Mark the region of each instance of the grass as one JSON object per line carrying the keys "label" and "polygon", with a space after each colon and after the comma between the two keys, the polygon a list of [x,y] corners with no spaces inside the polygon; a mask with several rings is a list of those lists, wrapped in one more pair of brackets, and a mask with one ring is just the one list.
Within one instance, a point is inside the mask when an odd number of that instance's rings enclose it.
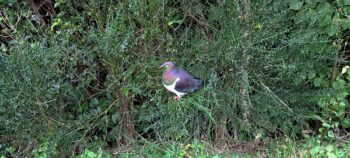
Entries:
{"label": "grass", "polygon": [[232,142],[222,147],[217,147],[203,141],[195,140],[190,143],[168,142],[158,143],[148,142],[144,142],[128,147],[119,147],[106,150],[99,149],[97,150],[91,150],[87,149],[80,155],[77,157],[121,157],[126,158],[133,157],[153,157],[176,158],[207,158],[211,157],[216,158],[224,158],[229,157],[236,158],[240,157],[244,158],[257,157],[273,157],[277,158],[292,157],[318,157],[341,158],[345,158],[350,157],[350,140],[327,142],[321,142],[316,136],[301,140],[293,140],[287,137],[282,139],[268,139],[260,141],[259,143],[255,142]]}

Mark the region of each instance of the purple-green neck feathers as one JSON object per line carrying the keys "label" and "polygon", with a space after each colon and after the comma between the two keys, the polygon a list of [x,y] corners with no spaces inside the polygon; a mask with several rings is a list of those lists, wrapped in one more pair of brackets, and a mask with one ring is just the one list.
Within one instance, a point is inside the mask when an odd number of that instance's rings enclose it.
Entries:
{"label": "purple-green neck feathers", "polygon": [[162,82],[167,85],[170,85],[171,84],[176,80],[177,76],[177,69],[174,63],[170,61],[163,63],[160,67],[164,68],[165,69],[162,76]]}
{"label": "purple-green neck feathers", "polygon": [[178,77],[177,74],[176,68],[170,68],[172,69],[167,69],[163,72],[162,79],[163,79],[162,82],[167,85],[169,85],[173,83],[176,79]]}

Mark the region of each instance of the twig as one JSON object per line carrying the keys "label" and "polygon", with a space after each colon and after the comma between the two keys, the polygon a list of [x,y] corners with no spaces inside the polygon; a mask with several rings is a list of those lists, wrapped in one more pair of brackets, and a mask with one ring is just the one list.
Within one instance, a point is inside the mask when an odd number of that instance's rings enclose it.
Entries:
{"label": "twig", "polygon": [[[339,63],[338,60],[339,62],[339,51],[341,51],[341,45],[338,43],[340,43],[340,39],[338,38],[337,42],[338,46],[338,48],[336,52],[334,63],[332,69],[332,78],[331,76],[332,81],[334,81],[337,75],[338,69],[337,71]],[[345,50],[345,47],[344,48]]]}
{"label": "twig", "polygon": [[31,150],[35,148],[36,144],[37,143],[30,143],[24,150],[17,154],[16,155],[15,157],[19,157],[26,152]]}
{"label": "twig", "polygon": [[185,15],[187,15],[191,17],[196,21],[201,24],[211,28],[216,31],[219,31],[217,29],[211,26],[207,23],[198,19],[198,18],[194,16],[191,12],[187,11],[186,10]]}
{"label": "twig", "polygon": [[0,37],[8,38],[6,37],[8,37],[13,39],[13,36],[11,35],[0,35]]}
{"label": "twig", "polygon": [[[183,23],[184,21],[185,20],[187,16],[186,11],[185,14],[182,20]],[[174,30],[176,31],[180,28],[181,24],[179,24]]]}
{"label": "twig", "polygon": [[6,15],[4,14],[6,13],[0,12],[1,17],[4,19],[3,21],[6,26],[11,30],[14,30],[14,26],[9,23],[8,24],[8,19]]}
{"label": "twig", "polygon": [[14,24],[14,28],[18,28],[17,27],[19,23],[23,18],[23,16],[21,15],[17,15],[18,18],[17,19],[16,23]]}
{"label": "twig", "polygon": [[348,133],[342,136],[336,137],[337,140],[343,142],[345,142],[349,139],[350,133]]}
{"label": "twig", "polygon": [[269,87],[267,87],[264,83],[260,81],[260,82],[264,88],[268,91],[276,98],[277,98],[280,103],[286,107],[292,112],[295,112],[285,103],[275,94],[271,91]]}
{"label": "twig", "polygon": [[46,115],[45,115],[47,118],[55,122],[57,122],[57,123],[62,125],[63,126],[67,127],[68,128],[72,128],[70,126],[63,123],[50,117]]}
{"label": "twig", "polygon": [[154,53],[158,50],[159,50],[163,43],[165,43],[165,40],[161,40],[161,41],[158,45],[156,49],[155,49],[153,53]]}
{"label": "twig", "polygon": [[[119,100],[117,99],[112,103],[111,104],[111,105],[103,111],[104,112],[98,115],[93,117],[89,120],[86,122],[90,122],[107,113],[110,108]],[[84,128],[85,125],[83,125],[74,130],[68,133],[68,134],[72,134],[74,132]]]}

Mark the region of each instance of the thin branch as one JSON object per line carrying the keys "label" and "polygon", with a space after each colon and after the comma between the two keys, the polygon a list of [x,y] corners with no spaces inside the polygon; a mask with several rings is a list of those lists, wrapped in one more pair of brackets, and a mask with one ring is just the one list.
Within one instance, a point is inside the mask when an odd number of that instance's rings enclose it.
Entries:
{"label": "thin branch", "polygon": [[61,122],[50,117],[46,115],[45,115],[47,118],[53,121],[58,123],[59,124],[68,128],[70,128],[72,127]]}
{"label": "thin branch", "polygon": [[217,31],[219,30],[211,26],[207,23],[203,21],[202,21],[193,15],[190,11],[186,11],[185,14],[186,17],[187,15],[194,19],[196,21],[200,24],[204,25],[211,28],[216,31]]}
{"label": "thin branch", "polygon": [[[103,115],[105,115],[108,111],[118,100],[119,99],[114,99],[116,100],[112,103],[111,103],[109,107],[105,109],[102,113],[91,118],[90,120],[86,121],[87,123],[92,121],[98,118]],[[80,131],[78,130],[85,128],[83,127],[87,125],[83,125],[79,127],[78,128],[68,133],[69,134],[71,134],[77,131]]]}
{"label": "thin branch", "polygon": [[273,90],[270,90],[270,88],[266,86],[263,82],[260,81],[260,82],[265,89],[269,92],[276,98],[277,98],[277,99],[280,103],[286,107],[292,112],[294,111],[282,100],[275,94],[271,91]]}

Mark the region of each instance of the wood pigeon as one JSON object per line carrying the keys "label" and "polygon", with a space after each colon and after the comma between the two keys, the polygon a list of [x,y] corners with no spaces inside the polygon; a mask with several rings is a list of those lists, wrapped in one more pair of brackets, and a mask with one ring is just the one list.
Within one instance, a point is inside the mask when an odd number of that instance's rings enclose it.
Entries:
{"label": "wood pigeon", "polygon": [[162,82],[166,89],[176,94],[175,98],[173,99],[178,100],[183,96],[188,93],[200,88],[201,86],[201,81],[196,79],[185,71],[180,68],[176,67],[176,66],[173,62],[169,61],[164,63],[160,66],[160,68],[164,68],[165,70],[162,75]]}

